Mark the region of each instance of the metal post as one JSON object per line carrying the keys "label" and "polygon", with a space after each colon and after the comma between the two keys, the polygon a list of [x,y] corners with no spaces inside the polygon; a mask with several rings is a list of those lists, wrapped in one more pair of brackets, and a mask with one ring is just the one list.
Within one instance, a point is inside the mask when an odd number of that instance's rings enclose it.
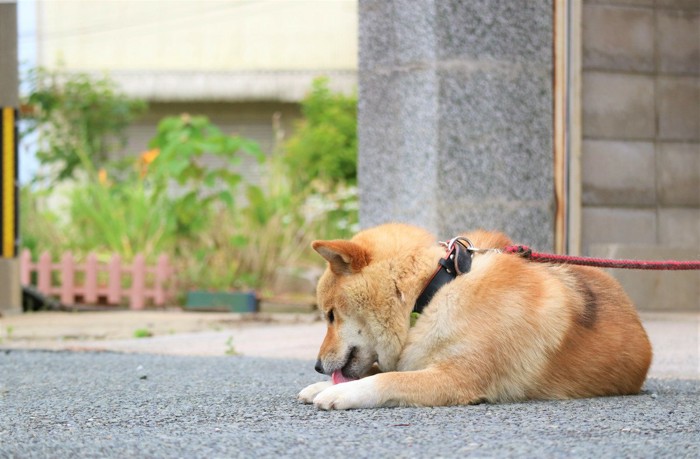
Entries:
{"label": "metal post", "polygon": [[19,226],[17,158],[17,110],[19,105],[18,94],[17,2],[2,0],[0,4],[0,111],[1,115],[0,136],[0,246],[0,315],[22,313],[18,254]]}

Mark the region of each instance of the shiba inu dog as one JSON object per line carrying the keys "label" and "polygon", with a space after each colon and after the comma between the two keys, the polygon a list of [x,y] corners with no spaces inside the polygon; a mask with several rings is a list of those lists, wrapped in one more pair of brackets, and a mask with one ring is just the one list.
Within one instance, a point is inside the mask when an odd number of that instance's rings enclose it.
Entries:
{"label": "shiba inu dog", "polygon": [[[313,384],[300,391],[299,400],[325,410],[399,406],[432,406],[517,401],[529,399],[561,399],[638,393],[646,377],[652,355],[650,343],[632,303],[617,282],[602,270],[587,267],[536,263],[498,250],[512,244],[502,233],[480,231],[464,234],[465,239],[453,241],[447,249],[425,230],[405,224],[388,224],[362,231],[349,240],[314,241],[313,248],[329,263],[317,286],[317,297],[328,326],[316,363],[316,371],[331,376],[331,380]],[[412,312],[422,300],[424,308],[412,327]],[[446,272],[453,276],[434,289],[435,279]]]}

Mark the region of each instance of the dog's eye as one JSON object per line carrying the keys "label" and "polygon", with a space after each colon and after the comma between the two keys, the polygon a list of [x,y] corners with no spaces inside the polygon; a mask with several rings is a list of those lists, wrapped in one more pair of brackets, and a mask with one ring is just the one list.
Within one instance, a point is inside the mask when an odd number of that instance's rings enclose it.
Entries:
{"label": "dog's eye", "polygon": [[331,311],[330,309],[327,316],[329,324],[334,322],[334,312],[331,308]]}

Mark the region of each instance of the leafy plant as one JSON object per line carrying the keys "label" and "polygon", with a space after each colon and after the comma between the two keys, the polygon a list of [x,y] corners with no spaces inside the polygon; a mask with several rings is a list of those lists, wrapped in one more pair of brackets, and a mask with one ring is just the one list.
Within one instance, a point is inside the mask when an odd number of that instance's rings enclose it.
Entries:
{"label": "leafy plant", "polygon": [[[239,151],[253,156],[260,161],[264,161],[264,155],[256,142],[243,137],[225,135],[204,116],[191,116],[184,114],[179,117],[167,117],[159,123],[157,136],[148,144],[156,153],[148,172],[147,177],[156,198],[172,188],[173,182],[179,188],[178,193],[173,193],[171,210],[174,214],[177,235],[188,236],[201,230],[207,221],[207,212],[213,205],[224,206],[230,209],[234,208],[234,191],[242,180],[241,175],[233,169],[240,164]],[[202,160],[205,153],[224,158],[229,167],[210,168],[205,166]]]}
{"label": "leafy plant", "polygon": [[237,352],[233,343],[233,337],[231,336],[226,340],[225,345],[225,355],[233,356],[238,355],[238,352]]}
{"label": "leafy plant", "polygon": [[248,205],[237,212],[225,211],[216,214],[207,230],[202,233],[191,251],[191,258],[198,260],[184,268],[190,281],[195,285],[206,285],[212,288],[232,289],[260,288],[273,282],[275,269],[293,259],[297,259],[300,252],[306,249],[314,233],[309,231],[308,222],[304,222],[298,210],[302,197],[291,192],[286,175],[268,162],[265,186],[248,185],[246,194]]}
{"label": "leafy plant", "polygon": [[154,335],[153,334],[149,329],[145,328],[139,328],[134,331],[133,336],[136,338],[142,338],[151,337]]}
{"label": "leafy plant", "polygon": [[196,263],[189,263],[181,270],[193,285],[205,286],[218,289],[246,289],[251,288],[269,290],[274,283],[279,269],[283,267],[300,267],[318,264],[320,260],[310,250],[310,244],[314,239],[347,237],[357,229],[357,195],[355,187],[337,186],[340,191],[328,189],[320,195],[318,187],[309,186],[299,192],[293,190],[287,166],[279,155],[272,155],[267,162],[264,183],[260,186],[251,185],[247,187],[247,206],[236,212],[221,212],[216,215],[207,229],[183,259],[195,259]]}
{"label": "leafy plant", "polygon": [[27,248],[35,255],[48,251],[54,257],[58,256],[67,245],[68,241],[66,232],[61,230],[62,224],[57,214],[42,206],[42,200],[47,196],[47,191],[37,191],[28,186],[23,186],[20,190],[20,226],[22,247]]}
{"label": "leafy plant", "polygon": [[352,184],[356,183],[357,165],[357,96],[332,92],[328,87],[328,78],[322,77],[314,80],[311,91],[301,102],[301,109],[304,119],[296,125],[296,130],[285,146],[286,150],[285,161],[294,173],[296,189],[303,189],[308,186],[315,180],[333,184],[344,182]]}
{"label": "leafy plant", "polygon": [[[242,178],[233,168],[240,161],[238,152],[243,151],[260,159],[264,157],[256,143],[245,138],[223,135],[206,117],[184,115],[165,118],[159,125],[157,135],[151,143],[152,149],[131,160],[131,168],[113,168],[112,176],[105,170],[89,175],[90,181],[75,188],[70,195],[69,215],[74,231],[70,245],[75,251],[84,252],[98,250],[120,254],[128,260],[140,252],[150,259],[162,253],[177,253],[210,225],[212,215],[227,210],[234,211],[234,193]],[[231,168],[209,168],[201,161],[205,153],[225,157]]]}
{"label": "leafy plant", "polygon": [[105,255],[112,253],[120,254],[125,260],[131,260],[138,253],[143,253],[147,259],[154,259],[158,254],[171,252],[176,242],[176,226],[171,209],[172,205],[167,195],[155,195],[142,180],[129,180],[109,183],[104,180],[91,180],[83,185],[75,187],[69,194],[69,205],[68,212],[72,234],[71,238],[65,245],[78,254],[92,251],[101,252]]}
{"label": "leafy plant", "polygon": [[[284,267],[297,268],[321,264],[320,260],[310,249],[310,243],[315,239],[348,237],[357,230],[358,212],[357,187],[343,180],[324,180],[306,172],[290,156],[281,139],[278,115],[272,120],[278,147],[265,163],[262,183],[258,185],[248,184],[245,188],[246,205],[233,212],[227,210],[214,215],[211,223],[194,243],[183,246],[181,260],[189,260],[179,270],[191,286],[219,289],[254,289],[270,291],[279,270]],[[325,92],[326,81],[318,80],[319,92]],[[334,156],[334,151],[317,152],[326,156]],[[320,107],[311,103],[311,112]]]}
{"label": "leafy plant", "polygon": [[52,70],[39,67],[29,71],[25,79],[30,89],[28,95],[22,99],[23,119],[28,120],[27,129],[23,131],[23,137],[38,130],[41,138],[36,155],[42,165],[51,165],[54,173],[52,180],[59,181],[74,177],[75,173],[80,170],[91,172],[104,166],[107,162],[111,153],[123,147],[126,140],[124,133],[127,126],[146,110],[146,102],[130,98],[118,90],[116,83],[107,76],[98,77],[85,73],[71,73],[61,70]]}
{"label": "leafy plant", "polygon": [[[347,237],[357,229],[357,189],[354,184],[356,167],[355,98],[330,93],[325,80],[317,80],[303,107],[305,118],[288,144],[278,140],[278,147],[267,160],[255,143],[246,138],[225,135],[205,117],[184,115],[162,119],[147,152],[118,161],[103,161],[91,153],[85,136],[75,142],[74,152],[78,160],[72,171],[82,170],[81,179],[68,194],[69,204],[60,219],[36,206],[28,213],[23,234],[25,242],[37,248],[53,246],[58,253],[69,247],[78,258],[93,250],[106,257],[116,252],[129,262],[137,252],[153,261],[158,254],[170,253],[176,266],[178,284],[183,288],[270,290],[280,268],[302,268],[323,263],[309,248],[313,239]],[[238,168],[243,153],[262,161],[262,183],[249,184]],[[218,157],[225,167],[208,166],[210,156]]]}

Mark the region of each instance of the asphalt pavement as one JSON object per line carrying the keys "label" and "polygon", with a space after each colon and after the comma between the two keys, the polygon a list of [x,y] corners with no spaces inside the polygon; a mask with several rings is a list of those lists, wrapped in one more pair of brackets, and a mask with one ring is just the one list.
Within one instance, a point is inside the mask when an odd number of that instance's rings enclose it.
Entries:
{"label": "asphalt pavement", "polygon": [[[324,325],[310,317],[287,316],[263,322],[220,316],[144,314],[82,315],[40,315],[3,318],[0,351],[0,458],[138,458],[295,457],[308,458],[483,457],[700,457],[700,314],[646,314],[642,316],[655,350],[654,362],[642,394],[636,396],[438,408],[397,408],[326,413],[295,401],[298,390],[323,378],[313,370],[314,358],[324,332]],[[155,336],[136,340],[132,334],[137,327],[147,327]]]}
{"label": "asphalt pavement", "polygon": [[310,361],[237,356],[203,357],[84,352],[7,350],[0,355],[0,457],[37,458],[153,457],[206,458],[226,457],[245,458],[276,457],[312,458],[481,457],[700,457],[700,380],[649,379],[642,395],[566,401],[538,401],[522,403],[435,408],[400,408],[335,412],[322,412],[294,400],[298,389],[318,379]]}

